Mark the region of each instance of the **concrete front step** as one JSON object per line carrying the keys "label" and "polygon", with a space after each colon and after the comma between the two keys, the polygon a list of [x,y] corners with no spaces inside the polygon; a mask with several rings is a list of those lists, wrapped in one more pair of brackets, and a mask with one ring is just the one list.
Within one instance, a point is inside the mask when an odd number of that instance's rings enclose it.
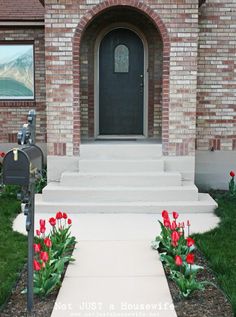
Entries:
{"label": "concrete front step", "polygon": [[127,202],[121,201],[110,203],[112,202],[101,202],[99,203],[91,201],[89,202],[71,202],[70,200],[62,202],[55,201],[53,202],[47,202],[43,200],[41,194],[36,195],[36,213],[49,213],[50,215],[60,210],[66,211],[70,213],[78,213],[76,214],[85,213],[125,213],[129,214],[136,213],[151,213],[156,214],[161,213],[164,208],[170,211],[174,210],[182,214],[197,213],[212,213],[217,207],[217,203],[212,199],[210,195],[198,193],[198,200],[194,201],[171,201],[169,200],[156,202]]}
{"label": "concrete front step", "polygon": [[136,160],[151,159],[156,159],[162,156],[162,144],[154,144],[142,143],[138,144],[134,142],[110,143],[109,141],[107,144],[101,143],[103,144],[81,144],[80,151],[80,158],[86,160],[93,159],[132,159]]}
{"label": "concrete front step", "polygon": [[181,186],[181,174],[177,172],[175,173],[171,172],[143,173],[89,173],[63,172],[60,183],[62,187],[63,186],[91,187],[99,186],[97,187],[115,187],[119,186],[132,187],[139,187],[173,186]]}
{"label": "concrete front step", "polygon": [[43,189],[43,195],[44,201],[51,201],[63,202],[68,201],[75,202],[79,201],[80,202],[117,202],[121,201],[126,202],[137,202],[160,201],[186,201],[191,200],[195,201],[198,200],[198,190],[195,185],[187,186],[178,186],[156,187],[88,187],[90,188],[83,187],[61,186],[61,183],[51,183]]}
{"label": "concrete front step", "polygon": [[114,160],[116,159],[111,160],[107,159],[108,160],[88,160],[80,159],[79,164],[79,172],[88,173],[135,173],[140,172],[138,173],[155,172],[160,172],[164,171],[164,159],[138,160]]}

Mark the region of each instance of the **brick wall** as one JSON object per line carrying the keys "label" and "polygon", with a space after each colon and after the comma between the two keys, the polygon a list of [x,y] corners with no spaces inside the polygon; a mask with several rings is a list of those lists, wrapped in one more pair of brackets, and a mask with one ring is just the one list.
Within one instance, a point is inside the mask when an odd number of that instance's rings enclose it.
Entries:
{"label": "brick wall", "polygon": [[236,73],[236,19],[235,0],[229,0],[220,1],[216,0],[207,0],[205,5],[201,7],[200,11],[199,26],[200,30],[199,37],[198,79],[198,93],[197,116],[197,149],[202,150],[207,150],[213,147],[216,150],[236,150],[236,83],[235,79]]}
{"label": "brick wall", "polygon": [[46,70],[48,117],[48,146],[49,154],[56,155],[72,155],[78,153],[80,138],[80,85],[79,74],[80,70],[79,59],[80,42],[83,31],[95,17],[108,8],[122,5],[125,11],[127,6],[144,14],[159,28],[163,41],[163,54],[162,133],[164,149],[165,154],[174,155],[194,155],[195,150],[196,120],[196,97],[197,63],[198,17],[198,0],[180,0],[176,2],[162,0],[158,1],[154,0],[143,1],[133,0],[110,0],[104,1],[92,0],[46,0],[45,30],[46,38]]}
{"label": "brick wall", "polygon": [[45,68],[44,45],[44,28],[40,27],[15,27],[0,27],[0,41],[5,44],[17,42],[23,42],[27,41],[34,42],[35,58],[35,100],[31,101],[16,101],[12,100],[4,101],[0,101],[0,142],[5,143],[11,142],[16,143],[16,134],[21,125],[26,122],[28,111],[31,109],[36,109],[37,113],[37,142],[46,142],[46,113],[45,90]]}

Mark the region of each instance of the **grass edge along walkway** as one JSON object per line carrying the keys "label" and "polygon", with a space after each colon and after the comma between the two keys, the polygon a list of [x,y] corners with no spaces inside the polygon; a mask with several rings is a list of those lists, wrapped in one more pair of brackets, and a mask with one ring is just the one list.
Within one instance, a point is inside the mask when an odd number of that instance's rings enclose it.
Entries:
{"label": "grass edge along walkway", "polygon": [[[236,317],[236,243],[235,245],[236,237],[236,197],[232,197],[227,193],[212,191],[211,194],[218,203],[218,207],[215,212],[216,214],[221,220],[218,227],[208,232],[201,234],[195,234],[194,236],[197,245],[207,259],[210,267],[214,272],[220,287],[229,299],[233,308],[234,314]],[[204,223],[204,213],[202,216],[202,220]]]}
{"label": "grass edge along walkway", "polygon": [[20,210],[20,203],[13,197],[7,196],[3,195],[5,196],[0,197],[0,311],[5,302],[8,298],[11,293],[11,291],[17,281],[19,277],[23,267],[26,262],[27,254],[27,237],[19,233],[12,230],[12,225],[13,221]]}

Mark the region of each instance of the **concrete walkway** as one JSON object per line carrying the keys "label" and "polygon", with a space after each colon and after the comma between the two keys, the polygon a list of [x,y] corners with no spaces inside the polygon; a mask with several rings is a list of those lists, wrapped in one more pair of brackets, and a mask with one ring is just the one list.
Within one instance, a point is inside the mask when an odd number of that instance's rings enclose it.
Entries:
{"label": "concrete walkway", "polygon": [[[78,244],[74,254],[75,262],[69,265],[51,317],[71,317],[75,316],[86,317],[157,317],[177,317],[172,302],[172,300],[162,266],[157,252],[151,249],[150,242],[159,232],[159,225],[157,221],[161,215],[145,214],[72,214],[73,228],[72,233],[78,238]],[[189,218],[194,232],[204,232],[217,225],[219,219],[212,214],[191,214]],[[25,219],[24,215],[19,215],[14,224],[14,229],[25,233],[24,229]],[[36,215],[36,226],[39,218],[48,219],[49,214]],[[182,215],[181,220],[187,220],[186,215]]]}

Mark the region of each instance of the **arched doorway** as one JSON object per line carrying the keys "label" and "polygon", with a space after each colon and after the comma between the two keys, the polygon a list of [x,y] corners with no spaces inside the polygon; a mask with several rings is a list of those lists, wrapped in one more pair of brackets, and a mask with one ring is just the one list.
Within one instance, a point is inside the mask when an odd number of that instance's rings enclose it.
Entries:
{"label": "arched doorway", "polygon": [[[106,10],[94,17],[84,30],[83,35],[80,41],[80,86],[80,126],[82,139],[95,138],[99,135],[131,135],[161,139],[162,133],[163,85],[163,57],[163,42],[162,37],[159,31],[152,21],[143,13],[130,7],[126,7],[116,6]],[[109,105],[114,104],[114,100],[111,102],[113,96],[107,94],[107,105],[101,109],[108,115],[102,118],[100,109],[101,103],[100,97],[102,92],[101,87],[106,91],[109,85],[112,87],[113,80],[101,83],[100,68],[100,45],[108,34],[119,29],[125,29],[136,38],[139,42],[143,52],[139,55],[142,62],[135,60],[140,67],[133,76],[136,77],[136,86],[130,88],[129,92],[133,91],[133,96],[138,97],[138,101],[134,102],[132,107],[130,102],[130,110],[136,122],[130,131],[128,125],[132,121],[124,110],[129,109],[127,104],[122,98],[124,94],[120,93],[115,95],[120,99],[119,106],[113,108],[114,112],[108,113]],[[126,79],[121,81],[122,76],[127,78],[127,73],[114,74],[114,76],[118,76],[121,85],[131,83]],[[110,69],[114,71],[114,61],[115,55],[110,52]],[[113,130],[105,129],[108,122]],[[106,122],[100,130],[100,121]],[[118,119],[116,124],[112,121],[111,117]],[[122,126],[122,121],[126,121],[127,127]],[[122,45],[121,51],[125,52],[125,48]],[[131,94],[126,100],[133,99]],[[113,92],[120,91],[115,88]],[[124,85],[125,89],[129,85]],[[122,118],[122,114],[127,116]]]}

